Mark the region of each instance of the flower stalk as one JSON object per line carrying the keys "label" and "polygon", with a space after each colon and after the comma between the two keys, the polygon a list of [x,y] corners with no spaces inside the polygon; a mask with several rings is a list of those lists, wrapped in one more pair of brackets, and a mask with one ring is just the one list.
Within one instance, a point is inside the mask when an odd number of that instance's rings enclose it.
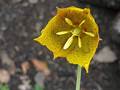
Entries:
{"label": "flower stalk", "polygon": [[80,86],[81,78],[81,69],[80,65],[78,65],[77,70],[77,75],[76,86],[76,90],[80,90]]}

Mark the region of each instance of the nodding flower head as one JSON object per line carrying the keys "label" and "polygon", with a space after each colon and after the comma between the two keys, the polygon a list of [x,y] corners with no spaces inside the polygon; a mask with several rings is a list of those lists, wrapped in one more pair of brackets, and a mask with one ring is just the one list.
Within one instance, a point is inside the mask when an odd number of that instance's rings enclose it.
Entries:
{"label": "nodding flower head", "polygon": [[88,8],[81,9],[81,8],[74,7],[72,6],[73,7],[61,8],[57,8],[57,12],[56,16],[55,16],[50,20],[46,26],[42,31],[42,34],[37,38],[34,40],[36,41],[43,45],[45,45],[48,49],[52,51],[54,55],[54,58],[59,57],[65,57],[68,61],[70,63],[75,64],[79,64],[79,65],[84,67],[88,73],[88,71],[89,65],[92,58],[95,53],[96,49],[98,45],[99,40],[98,27],[95,21],[90,12],[90,9]]}

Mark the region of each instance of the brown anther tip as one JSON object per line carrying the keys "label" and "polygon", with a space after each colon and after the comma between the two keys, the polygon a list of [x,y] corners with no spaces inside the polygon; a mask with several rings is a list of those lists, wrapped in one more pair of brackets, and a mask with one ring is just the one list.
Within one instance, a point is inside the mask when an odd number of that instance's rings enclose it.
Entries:
{"label": "brown anther tip", "polygon": [[57,6],[56,7],[56,8],[58,12],[61,8]]}
{"label": "brown anther tip", "polygon": [[57,13],[60,13],[62,8],[61,8],[57,6],[56,7]]}
{"label": "brown anther tip", "polygon": [[60,9],[57,5],[56,8],[56,9]]}
{"label": "brown anther tip", "polygon": [[99,41],[102,41],[104,39],[100,38],[99,37]]}

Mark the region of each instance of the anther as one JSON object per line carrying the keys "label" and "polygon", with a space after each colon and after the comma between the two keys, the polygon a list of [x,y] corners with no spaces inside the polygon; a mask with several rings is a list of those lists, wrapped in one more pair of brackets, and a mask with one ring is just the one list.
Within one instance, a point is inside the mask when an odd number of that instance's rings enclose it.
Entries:
{"label": "anther", "polygon": [[82,25],[86,22],[85,21],[84,19],[79,25],[80,28],[81,26]]}
{"label": "anther", "polygon": [[80,49],[82,47],[81,42],[81,40],[79,36],[78,39],[78,45]]}
{"label": "anther", "polygon": [[60,32],[55,33],[58,35],[63,35],[71,32],[69,31],[62,31]]}
{"label": "anther", "polygon": [[93,33],[89,32],[82,32],[89,36],[94,37],[95,35]]}
{"label": "anther", "polygon": [[74,36],[72,35],[67,41],[64,46],[63,49],[68,49],[69,48],[73,41]]}
{"label": "anther", "polygon": [[66,23],[69,25],[73,26],[73,25],[72,21],[68,18],[65,18]]}

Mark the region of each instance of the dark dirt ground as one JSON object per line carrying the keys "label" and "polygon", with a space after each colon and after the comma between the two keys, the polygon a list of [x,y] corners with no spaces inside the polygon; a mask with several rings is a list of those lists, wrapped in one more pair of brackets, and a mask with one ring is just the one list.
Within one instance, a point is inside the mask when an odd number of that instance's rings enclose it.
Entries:
{"label": "dark dirt ground", "polygon": [[[44,83],[44,90],[75,90],[75,85],[76,75],[75,73],[76,67],[75,65],[71,65],[66,61],[64,59],[60,59],[56,61],[53,61],[53,56],[51,52],[46,48],[33,41],[34,38],[39,36],[40,31],[47,23],[49,19],[55,15],[56,10],[56,6],[59,7],[73,6],[84,7],[90,7],[93,14],[96,19],[96,21],[99,25],[100,31],[100,36],[103,40],[100,42],[97,54],[105,47],[109,47],[115,55],[112,56],[111,54],[102,59],[104,61],[100,61],[98,56],[92,61],[88,75],[85,74],[85,70],[83,68],[82,73],[81,90],[120,90],[120,47],[119,49],[120,41],[120,33],[115,33],[118,31],[113,31],[114,29],[114,24],[117,17],[119,13],[119,1],[114,3],[111,7],[109,4],[110,1],[107,4],[103,2],[99,3],[92,3],[81,0],[47,0],[0,0],[0,69],[4,69],[10,72],[12,72],[13,68],[17,68],[13,72],[15,73],[11,75],[10,81],[8,83],[10,90],[32,90],[33,84],[37,83],[34,78],[38,72],[34,67],[31,67],[26,74],[23,74],[22,70],[21,69],[21,64],[25,62],[30,62],[30,64],[32,60],[37,59],[40,61],[44,61],[48,63],[48,67],[51,73],[49,76],[45,77]],[[27,79],[20,78],[23,77],[27,77],[28,82],[30,79],[31,83],[28,85],[29,89],[22,89],[18,88],[23,82],[23,81]],[[103,53],[100,58],[105,54]],[[112,1],[118,1],[116,0],[110,0]],[[120,17],[118,17],[118,18],[120,21]],[[101,0],[97,0],[95,1],[99,1]],[[112,61],[108,60],[112,59]],[[104,0],[107,1],[109,0]]]}

